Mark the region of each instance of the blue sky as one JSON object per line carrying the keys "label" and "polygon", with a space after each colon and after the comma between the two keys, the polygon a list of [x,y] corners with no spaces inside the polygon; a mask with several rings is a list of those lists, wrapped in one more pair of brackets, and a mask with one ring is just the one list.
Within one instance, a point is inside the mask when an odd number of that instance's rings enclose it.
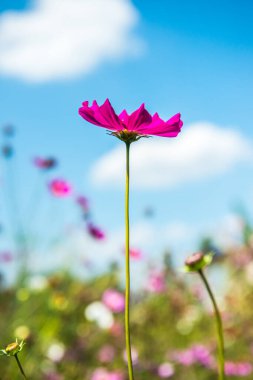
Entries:
{"label": "blue sky", "polygon": [[[0,29],[3,37],[0,46],[0,91],[1,103],[0,124],[13,123],[17,129],[16,144],[16,163],[19,174],[18,192],[21,204],[31,192],[37,176],[30,162],[34,155],[55,155],[61,164],[54,175],[66,178],[72,183],[76,193],[83,193],[91,200],[94,220],[112,236],[116,236],[123,241],[123,195],[122,174],[111,166],[113,172],[106,182],[99,173],[109,155],[114,159],[123,155],[118,150],[121,142],[106,135],[105,130],[88,124],[76,113],[82,101],[96,99],[101,103],[108,97],[118,113],[121,109],[135,110],[143,101],[151,112],[159,112],[165,119],[180,111],[185,125],[177,141],[165,141],[169,149],[182,149],[183,155],[170,163],[159,152],[164,139],[153,138],[143,143],[142,154],[136,146],[136,156],[133,156],[132,165],[138,160],[145,163],[145,157],[137,154],[147,155],[146,168],[141,165],[133,176],[131,197],[134,243],[155,258],[164,247],[173,247],[182,257],[195,247],[196,238],[204,233],[222,234],[227,225],[231,226],[231,214],[240,202],[252,214],[253,181],[251,175],[253,150],[252,109],[253,75],[253,30],[252,26],[253,6],[251,1],[183,1],[179,2],[165,1],[96,0],[97,8],[88,7],[88,1],[66,1],[62,10],[55,0],[27,1],[10,1],[2,1],[0,7]],[[171,176],[172,180],[158,186],[145,185],[144,174],[152,180],[155,170],[147,171],[153,158],[149,156],[149,146],[163,177]],[[70,201],[63,200],[62,205],[65,221],[73,222],[77,216]],[[145,220],[142,210],[151,205],[155,211],[153,219]],[[114,247],[109,243],[104,262],[112,258]],[[106,7],[110,20],[105,19],[97,9]],[[151,230],[155,233],[151,244],[146,242]],[[44,11],[51,23],[45,25]],[[134,179],[139,178],[140,186],[135,186]],[[94,166],[99,170],[94,181]],[[210,130],[212,143],[207,141]],[[94,23],[97,29],[90,29]],[[46,230],[51,228],[48,222]]]}

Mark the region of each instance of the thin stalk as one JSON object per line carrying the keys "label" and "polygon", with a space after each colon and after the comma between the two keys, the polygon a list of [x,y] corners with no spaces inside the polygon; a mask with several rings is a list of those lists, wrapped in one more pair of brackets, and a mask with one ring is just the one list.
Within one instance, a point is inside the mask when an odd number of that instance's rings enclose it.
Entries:
{"label": "thin stalk", "polygon": [[125,267],[126,275],[125,298],[125,330],[126,348],[128,368],[129,380],[134,380],[133,371],[133,367],[131,353],[130,328],[129,318],[130,310],[130,264],[129,251],[130,245],[129,240],[130,242],[129,223],[129,182],[130,176],[129,167],[129,163],[130,143],[126,143],[126,176],[125,199],[125,236],[126,240],[125,253]]}
{"label": "thin stalk", "polygon": [[25,379],[27,379],[26,375],[25,375],[24,371],[20,362],[17,354],[14,355],[14,356],[18,365],[18,366],[20,370],[20,371]]}
{"label": "thin stalk", "polygon": [[218,354],[219,376],[219,380],[224,380],[225,378],[225,365],[224,344],[223,329],[221,316],[215,299],[212,291],[206,277],[205,277],[204,273],[201,269],[198,271],[210,297],[214,310],[217,330],[218,342]]}

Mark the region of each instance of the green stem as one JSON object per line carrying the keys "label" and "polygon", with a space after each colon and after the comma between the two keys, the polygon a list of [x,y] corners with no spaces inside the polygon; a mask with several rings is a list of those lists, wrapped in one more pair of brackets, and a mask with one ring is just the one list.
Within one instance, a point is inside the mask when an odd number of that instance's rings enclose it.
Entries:
{"label": "green stem", "polygon": [[129,163],[130,143],[126,142],[126,177],[125,200],[125,233],[126,237],[125,258],[126,281],[125,294],[125,330],[126,348],[128,368],[129,380],[134,380],[132,360],[131,353],[130,329],[129,322],[129,317],[130,311],[129,313],[130,295],[130,265],[129,250],[130,246],[129,242],[130,238],[129,229],[129,180],[130,176],[129,169]]}
{"label": "green stem", "polygon": [[27,379],[26,375],[25,375],[24,371],[20,362],[17,354],[14,355],[14,356],[18,365],[18,366],[20,370],[20,371],[25,379]]}
{"label": "green stem", "polygon": [[220,313],[215,299],[209,284],[202,270],[201,269],[198,271],[203,282],[206,288],[209,295],[214,308],[216,324],[217,329],[218,341],[218,354],[219,374],[219,380],[224,380],[225,378],[225,368],[224,341],[223,332],[222,321]]}

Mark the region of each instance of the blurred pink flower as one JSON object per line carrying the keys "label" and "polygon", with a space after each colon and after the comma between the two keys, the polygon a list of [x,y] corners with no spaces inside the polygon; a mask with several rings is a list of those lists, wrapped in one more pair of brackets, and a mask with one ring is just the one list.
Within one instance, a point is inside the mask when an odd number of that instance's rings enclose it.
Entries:
{"label": "blurred pink flower", "polygon": [[77,198],[76,196],[76,201],[77,205],[79,205],[83,213],[86,214],[89,212],[89,203],[88,199],[84,196],[78,196]]}
{"label": "blurred pink flower", "polygon": [[165,291],[166,287],[166,283],[165,274],[161,271],[152,271],[149,276],[148,281],[148,283],[146,287],[147,290],[153,293],[161,293]]}
{"label": "blurred pink flower", "polygon": [[171,363],[167,362],[163,363],[158,367],[157,373],[159,377],[164,378],[168,378],[174,375],[174,369]]}
{"label": "blurred pink flower", "polygon": [[13,260],[13,256],[11,252],[7,251],[4,251],[0,252],[0,262],[3,263],[8,263],[12,261]]}
{"label": "blurred pink flower", "polygon": [[109,371],[106,369],[101,367],[99,368],[98,368],[92,373],[91,380],[123,380],[124,378],[123,374],[121,372],[117,371]]}
{"label": "blurred pink flower", "polygon": [[69,195],[70,195],[72,188],[71,190],[71,185],[66,181],[62,179],[53,179],[49,184],[49,189],[52,194],[57,197],[65,197]]}
{"label": "blurred pink flower", "polygon": [[185,366],[189,366],[196,363],[203,365],[205,367],[210,368],[214,368],[214,359],[210,353],[210,352],[207,347],[206,347],[202,345],[194,345],[187,350],[175,352],[173,356],[173,359],[177,362]]}
{"label": "blurred pink flower", "polygon": [[108,363],[112,362],[115,356],[115,350],[113,346],[109,345],[105,345],[99,350],[98,354],[98,358],[100,362],[104,363]]}
{"label": "blurred pink flower", "polygon": [[110,334],[111,332],[112,336],[117,337],[123,336],[124,331],[123,327],[120,323],[120,322],[115,321],[110,329]]}
{"label": "blurred pink flower", "polygon": [[241,377],[250,375],[252,373],[253,367],[251,363],[247,362],[236,362],[238,363],[232,362],[226,362],[225,365],[225,374],[228,376],[241,376]]}
{"label": "blurred pink flower", "polygon": [[141,250],[132,248],[130,248],[130,252],[129,253],[131,258],[135,260],[139,260],[142,259],[143,256]]}
{"label": "blurred pink flower", "polygon": [[109,100],[107,98],[103,105],[99,106],[95,100],[90,107],[88,101],[83,102],[81,108],[79,108],[79,113],[84,119],[93,124],[116,132],[127,131],[136,133],[136,135],[154,135],[168,137],[176,137],[180,131],[183,124],[180,118],[181,115],[179,113],[175,115],[167,121],[162,120],[156,112],[152,117],[143,104],[135,111],[129,115],[125,109],[117,116]]}
{"label": "blurred pink flower", "polygon": [[102,301],[112,312],[117,313],[124,311],[125,307],[125,302],[124,295],[118,291],[113,289],[108,289],[103,293],[102,300]]}
{"label": "blurred pink flower", "polygon": [[57,163],[56,159],[51,157],[47,158],[35,157],[33,161],[35,166],[38,168],[42,169],[47,170],[54,168],[56,165],[57,167]]}
{"label": "blurred pink flower", "polygon": [[105,234],[102,230],[95,226],[91,223],[88,223],[87,226],[87,230],[91,237],[93,237],[95,239],[99,240],[103,240],[105,238]]}

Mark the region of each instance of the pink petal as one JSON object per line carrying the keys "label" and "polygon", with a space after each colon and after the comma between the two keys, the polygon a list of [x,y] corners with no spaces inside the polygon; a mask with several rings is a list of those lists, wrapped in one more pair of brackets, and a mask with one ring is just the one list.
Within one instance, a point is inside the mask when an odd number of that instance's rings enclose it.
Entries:
{"label": "pink petal", "polygon": [[125,126],[129,125],[128,124],[129,116],[126,110],[124,110],[120,113],[119,118],[124,125]]}
{"label": "pink petal", "polygon": [[86,101],[84,102],[82,107],[79,109],[79,113],[84,119],[93,124],[112,130],[119,130],[123,129],[122,125],[119,118],[116,114],[108,99],[107,98],[103,105],[99,106],[98,105],[96,101],[93,101],[93,103],[91,107],[88,106],[88,102]]}
{"label": "pink petal", "polygon": [[183,123],[180,118],[180,113],[179,113],[175,115],[170,119],[166,122],[161,119],[157,113],[153,115],[152,122],[152,123],[143,128],[140,129],[139,132],[149,135],[154,135],[166,137],[176,137],[181,130]]}
{"label": "pink petal", "polygon": [[151,116],[145,108],[144,102],[139,108],[130,115],[129,116],[127,128],[130,131],[134,131],[139,132],[139,130],[148,124],[152,122],[152,118]]}

